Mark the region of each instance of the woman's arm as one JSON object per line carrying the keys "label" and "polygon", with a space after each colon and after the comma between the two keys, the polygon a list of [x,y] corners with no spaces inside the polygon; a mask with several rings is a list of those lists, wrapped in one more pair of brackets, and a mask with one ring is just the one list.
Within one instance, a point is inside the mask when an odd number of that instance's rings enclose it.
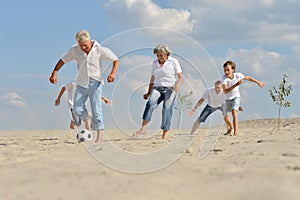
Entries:
{"label": "woman's arm", "polygon": [[143,98],[145,99],[149,99],[148,98],[150,95],[152,91],[155,79],[155,77],[156,76],[152,75],[151,76],[148,88],[148,92],[145,94],[144,94]]}
{"label": "woman's arm", "polygon": [[180,89],[180,87],[183,81],[184,77],[183,78],[183,73],[181,72],[179,73],[177,73],[178,79],[177,83],[175,85],[175,92],[177,92],[178,93]]}

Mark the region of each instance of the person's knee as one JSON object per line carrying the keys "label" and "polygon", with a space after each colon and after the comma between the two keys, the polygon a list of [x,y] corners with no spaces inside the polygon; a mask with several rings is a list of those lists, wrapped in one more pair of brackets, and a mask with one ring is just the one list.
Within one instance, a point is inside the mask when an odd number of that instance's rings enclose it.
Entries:
{"label": "person's knee", "polygon": [[80,107],[74,107],[73,110],[73,114],[77,116],[81,115],[83,113],[83,109]]}
{"label": "person's knee", "polygon": [[227,115],[224,117],[224,121],[230,121],[230,117],[231,116]]}

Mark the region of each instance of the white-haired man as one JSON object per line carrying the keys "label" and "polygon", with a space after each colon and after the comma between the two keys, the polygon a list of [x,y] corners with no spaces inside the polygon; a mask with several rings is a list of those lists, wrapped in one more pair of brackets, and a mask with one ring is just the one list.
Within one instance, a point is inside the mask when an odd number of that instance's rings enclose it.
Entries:
{"label": "white-haired man", "polygon": [[[65,63],[75,60],[77,62],[78,74],[76,82],[77,86],[75,94],[73,111],[81,120],[86,121],[88,117],[88,112],[86,108],[86,104],[87,98],[89,98],[93,117],[93,129],[97,131],[97,137],[96,142],[100,142],[102,139],[102,135],[104,128],[102,110],[101,100],[102,94],[102,87],[103,83],[101,69],[101,64],[104,60],[108,60],[112,62],[113,66],[111,71],[107,78],[107,82],[113,82],[115,78],[119,65],[119,61],[117,57],[109,48],[103,47],[96,41],[91,39],[89,32],[85,30],[80,30],[76,35],[76,39],[78,43],[70,48],[66,54],[58,61],[49,79],[51,83],[55,84],[58,82],[57,75],[58,72],[62,67]],[[80,126],[80,123],[75,125]]]}

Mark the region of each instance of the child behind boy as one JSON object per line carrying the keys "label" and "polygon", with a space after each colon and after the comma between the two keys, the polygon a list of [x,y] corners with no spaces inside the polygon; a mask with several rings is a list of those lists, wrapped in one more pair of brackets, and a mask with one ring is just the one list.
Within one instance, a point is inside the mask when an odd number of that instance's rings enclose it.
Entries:
{"label": "child behind boy", "polygon": [[[56,100],[55,101],[55,106],[59,106],[60,104],[60,100],[65,91],[67,91],[67,99],[69,110],[70,108],[72,118],[70,123],[70,127],[71,129],[75,129],[75,124],[79,124],[81,123],[79,117],[75,115],[74,116],[73,110],[74,98],[76,89],[76,85],[75,81],[70,81],[62,87]],[[102,100],[107,104],[111,104],[111,101],[105,97],[103,96],[102,95]],[[88,120],[85,120],[85,128],[89,130],[91,129]],[[92,116],[93,115],[89,114],[89,118],[92,118]]]}
{"label": "child behind boy", "polygon": [[[256,83],[259,87],[263,87],[264,83],[257,80],[249,76],[247,76],[241,73],[237,73],[235,72],[236,66],[234,62],[229,60],[224,63],[223,67],[225,75],[223,76],[222,80],[223,90],[226,95],[226,101],[225,99],[226,107],[226,113],[225,122],[228,124],[232,124],[230,120],[229,112],[232,112],[233,122],[234,135],[237,136],[238,134],[238,109],[240,105],[240,96],[239,85],[243,83],[243,79]],[[232,129],[229,129],[227,133],[231,134]]]}

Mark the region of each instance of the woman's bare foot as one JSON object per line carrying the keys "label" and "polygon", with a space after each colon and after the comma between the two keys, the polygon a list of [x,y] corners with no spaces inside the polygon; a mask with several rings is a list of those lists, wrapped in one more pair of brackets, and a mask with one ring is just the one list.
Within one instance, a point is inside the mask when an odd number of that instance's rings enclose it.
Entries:
{"label": "woman's bare foot", "polygon": [[140,130],[134,133],[133,134],[134,137],[138,137],[140,134],[146,134],[146,129],[145,128],[141,128]]}
{"label": "woman's bare foot", "polygon": [[163,130],[162,140],[163,139],[168,139],[168,131]]}

